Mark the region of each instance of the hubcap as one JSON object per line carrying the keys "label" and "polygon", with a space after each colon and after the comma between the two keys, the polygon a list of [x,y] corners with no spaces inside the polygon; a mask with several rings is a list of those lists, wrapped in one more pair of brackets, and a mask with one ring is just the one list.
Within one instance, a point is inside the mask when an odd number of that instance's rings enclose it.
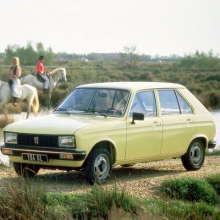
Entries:
{"label": "hubcap", "polygon": [[203,152],[202,147],[199,143],[195,143],[192,147],[190,153],[190,158],[192,163],[196,166],[200,165],[201,161],[202,163],[203,156]]}
{"label": "hubcap", "polygon": [[109,172],[109,160],[107,156],[105,155],[99,155],[96,159],[94,165],[94,170],[96,178],[100,180],[103,179],[105,179]]}

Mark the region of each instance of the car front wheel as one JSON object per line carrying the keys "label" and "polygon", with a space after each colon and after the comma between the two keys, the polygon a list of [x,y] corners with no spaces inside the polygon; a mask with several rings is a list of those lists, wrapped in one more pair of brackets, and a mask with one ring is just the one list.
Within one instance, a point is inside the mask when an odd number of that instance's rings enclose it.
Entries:
{"label": "car front wheel", "polygon": [[27,177],[33,177],[38,173],[40,169],[37,165],[31,164],[19,163],[15,163],[14,161],[13,165],[14,169],[18,176]]}
{"label": "car front wheel", "polygon": [[203,165],[205,157],[205,150],[203,142],[200,140],[194,140],[190,145],[188,149],[186,154],[184,154],[181,158],[182,163],[186,170],[187,170],[191,171],[200,169]]}
{"label": "car front wheel", "polygon": [[111,173],[112,169],[112,161],[111,156],[108,150],[104,148],[96,148],[98,149],[94,149],[88,157],[86,162],[85,169],[85,173],[87,181],[92,185],[96,182],[97,182],[101,183],[106,181]]}

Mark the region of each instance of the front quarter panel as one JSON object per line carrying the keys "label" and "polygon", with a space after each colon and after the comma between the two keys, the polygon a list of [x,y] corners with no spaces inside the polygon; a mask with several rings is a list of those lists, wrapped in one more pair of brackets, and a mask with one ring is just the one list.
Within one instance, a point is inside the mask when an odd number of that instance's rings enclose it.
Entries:
{"label": "front quarter panel", "polygon": [[92,148],[97,144],[102,142],[106,142],[111,143],[114,147],[117,153],[117,160],[122,160],[125,158],[126,140],[126,124],[124,121],[120,120],[121,121],[110,121],[91,125],[78,130],[75,134],[76,140],[77,149],[80,150],[86,150],[87,154],[88,155]]}

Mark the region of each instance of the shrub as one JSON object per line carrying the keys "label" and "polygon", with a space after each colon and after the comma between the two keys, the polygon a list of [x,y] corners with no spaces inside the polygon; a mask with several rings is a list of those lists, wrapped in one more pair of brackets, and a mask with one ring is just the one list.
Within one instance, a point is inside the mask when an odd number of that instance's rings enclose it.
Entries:
{"label": "shrub", "polygon": [[[208,220],[206,219],[215,220],[219,220],[220,216],[220,214],[218,210],[214,207],[205,203],[189,203],[178,200],[169,200],[169,201],[158,199],[144,199],[143,203],[142,204],[144,203],[144,207],[152,214],[150,215],[155,217],[151,219],[165,219],[174,220],[178,219],[197,220]],[[161,218],[158,217],[160,216]]]}
{"label": "shrub", "polygon": [[31,183],[26,182],[24,179],[20,178],[16,178],[16,179],[9,182],[7,182],[1,183],[0,198],[0,219],[41,219],[45,219],[44,212],[44,207],[40,200],[41,196],[41,190],[37,187],[33,187]]}
{"label": "shrub", "polygon": [[86,215],[88,219],[94,219],[92,218],[99,219],[108,219],[109,217],[109,212],[113,209],[121,209],[125,212],[130,214],[133,215],[137,214],[138,210],[140,209],[137,200],[125,193],[125,191],[117,191],[116,187],[111,190],[105,190],[99,186],[95,186],[90,193],[88,193],[78,200],[78,205],[73,206],[73,210],[75,214],[74,218],[81,218]]}
{"label": "shrub", "polygon": [[180,178],[182,179],[165,180],[161,185],[161,191],[170,197],[182,200],[187,200],[192,202],[196,201],[197,202],[201,201],[210,204],[216,204],[217,200],[217,195],[214,189],[206,180],[191,178]]}
{"label": "shrub", "polygon": [[214,175],[206,177],[205,176],[205,180],[211,185],[212,185],[212,186],[219,195],[220,195],[220,175],[219,175],[215,174],[217,175]]}

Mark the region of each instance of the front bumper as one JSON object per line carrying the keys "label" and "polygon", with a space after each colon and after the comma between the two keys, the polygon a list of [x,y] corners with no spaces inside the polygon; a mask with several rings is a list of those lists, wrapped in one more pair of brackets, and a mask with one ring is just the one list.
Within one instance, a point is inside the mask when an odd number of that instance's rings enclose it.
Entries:
{"label": "front bumper", "polygon": [[[68,149],[48,148],[43,148],[29,147],[13,146],[15,145],[9,146],[4,145],[0,147],[1,149],[2,154],[5,155],[9,156],[11,158],[15,157],[18,158],[18,157],[23,158],[23,154],[30,154],[43,155],[47,155],[48,161],[49,163],[50,161],[51,160],[70,161],[84,161],[84,160],[86,156],[86,151],[77,151],[72,149]],[[33,163],[35,161],[29,161]]]}
{"label": "front bumper", "polygon": [[208,142],[208,149],[214,149],[217,143],[217,141],[213,140],[212,140]]}

